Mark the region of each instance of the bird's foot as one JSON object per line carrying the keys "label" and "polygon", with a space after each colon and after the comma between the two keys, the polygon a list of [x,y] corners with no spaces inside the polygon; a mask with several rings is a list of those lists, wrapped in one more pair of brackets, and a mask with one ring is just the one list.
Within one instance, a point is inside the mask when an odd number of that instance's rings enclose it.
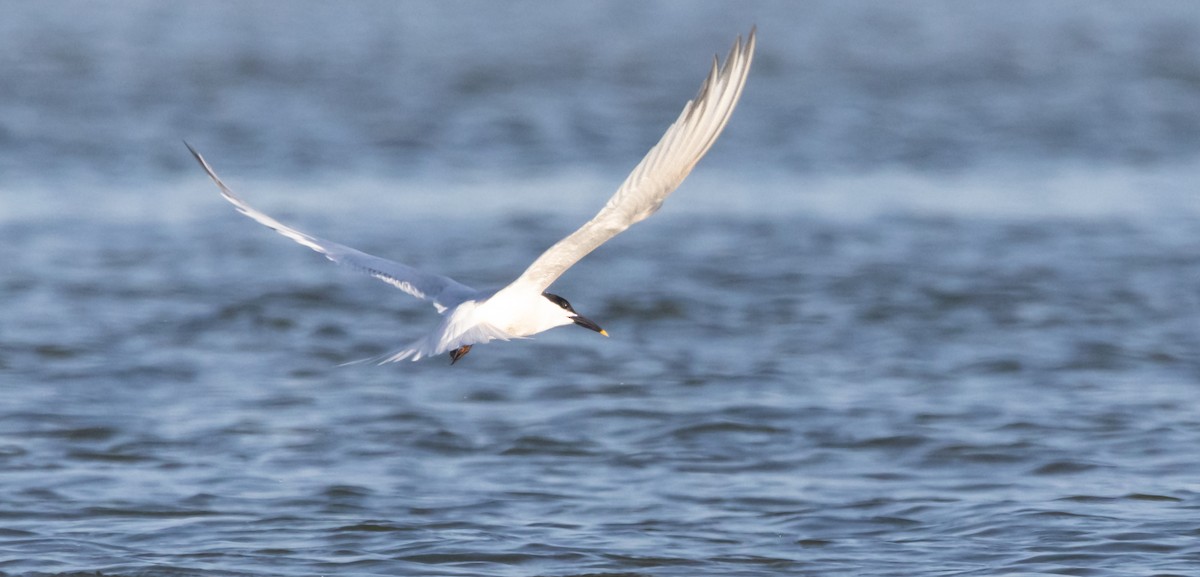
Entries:
{"label": "bird's foot", "polygon": [[449,353],[451,360],[451,365],[453,365],[470,351],[473,345],[464,345]]}

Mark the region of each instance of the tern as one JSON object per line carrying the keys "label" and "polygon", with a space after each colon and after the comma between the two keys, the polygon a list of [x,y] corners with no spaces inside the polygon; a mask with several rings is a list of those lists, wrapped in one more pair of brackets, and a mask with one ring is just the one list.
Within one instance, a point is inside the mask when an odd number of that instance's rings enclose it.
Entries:
{"label": "tern", "polygon": [[431,302],[443,319],[436,329],[394,353],[373,358],[381,364],[424,358],[449,353],[451,365],[460,360],[473,346],[495,340],[523,339],[556,327],[573,324],[609,336],[599,325],[575,311],[567,300],[546,290],[568,269],[606,241],[655,213],[707,152],[726,126],[743,90],[755,51],[755,31],[753,27],[744,43],[739,35],[722,66],[717,55],[697,95],[686,103],[682,111],[594,218],[541,254],[518,278],[499,290],[477,290],[444,276],[429,273],[301,232],[251,207],[224,184],[203,156],[188,143],[184,144],[219,189],[222,196],[244,215],[339,264],[345,265],[388,283],[410,295]]}

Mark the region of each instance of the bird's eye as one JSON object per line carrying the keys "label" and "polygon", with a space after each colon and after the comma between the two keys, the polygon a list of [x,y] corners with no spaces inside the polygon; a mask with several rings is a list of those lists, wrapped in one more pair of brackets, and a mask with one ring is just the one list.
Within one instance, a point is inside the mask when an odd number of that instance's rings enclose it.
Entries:
{"label": "bird's eye", "polygon": [[543,296],[560,307],[570,312],[575,312],[569,302],[565,299],[557,295],[550,293],[544,292]]}

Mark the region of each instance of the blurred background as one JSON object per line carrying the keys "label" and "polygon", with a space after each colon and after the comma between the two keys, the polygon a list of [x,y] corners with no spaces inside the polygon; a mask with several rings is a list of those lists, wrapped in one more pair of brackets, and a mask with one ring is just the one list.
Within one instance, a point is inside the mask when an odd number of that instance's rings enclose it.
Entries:
{"label": "blurred background", "polygon": [[[1148,167],[1191,167],[1200,151],[1200,11],[1187,1],[1154,1],[1132,10],[1122,2],[1020,1],[975,3],[769,2],[718,3],[616,2],[578,7],[536,2],[490,3],[360,2],[344,5],[321,3],[219,2],[185,6],[136,1],[104,5],[87,2],[11,3],[0,26],[0,178],[5,190],[70,194],[64,180],[103,181],[121,187],[193,181],[194,168],[178,142],[186,137],[231,173],[243,177],[431,179],[433,183],[481,178],[525,179],[596,169],[614,182],[656,138],[705,71],[705,58],[757,23],[764,37],[750,91],[706,172],[810,179],[820,175],[979,173],[1006,179],[1037,172],[1145,171]],[[806,195],[804,187],[789,187],[785,197]]]}
{"label": "blurred background", "polygon": [[[193,575],[429,574],[446,575],[809,575],[1192,574],[1200,563],[1195,512],[1200,508],[1200,125],[1200,4],[1186,0],[1117,1],[507,2],[91,2],[0,2],[0,574]],[[743,99],[721,139],[659,214],[594,252],[553,287],[614,337],[564,328],[526,342],[483,345],[451,369],[443,359],[382,367],[337,365],[401,348],[438,322],[431,310],[381,283],[350,274],[235,213],[187,153],[185,138],[254,206],[306,231],[483,287],[504,285],[539,253],[595,213],[697,89],[711,61],[756,24],[759,48]]]}

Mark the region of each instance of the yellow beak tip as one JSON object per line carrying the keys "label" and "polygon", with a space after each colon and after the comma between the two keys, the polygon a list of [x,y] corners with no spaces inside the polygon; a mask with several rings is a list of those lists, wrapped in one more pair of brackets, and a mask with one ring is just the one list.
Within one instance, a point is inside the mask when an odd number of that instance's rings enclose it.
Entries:
{"label": "yellow beak tip", "polygon": [[606,330],[603,330],[603,329],[599,331],[600,334],[606,337],[609,337],[609,335]]}

